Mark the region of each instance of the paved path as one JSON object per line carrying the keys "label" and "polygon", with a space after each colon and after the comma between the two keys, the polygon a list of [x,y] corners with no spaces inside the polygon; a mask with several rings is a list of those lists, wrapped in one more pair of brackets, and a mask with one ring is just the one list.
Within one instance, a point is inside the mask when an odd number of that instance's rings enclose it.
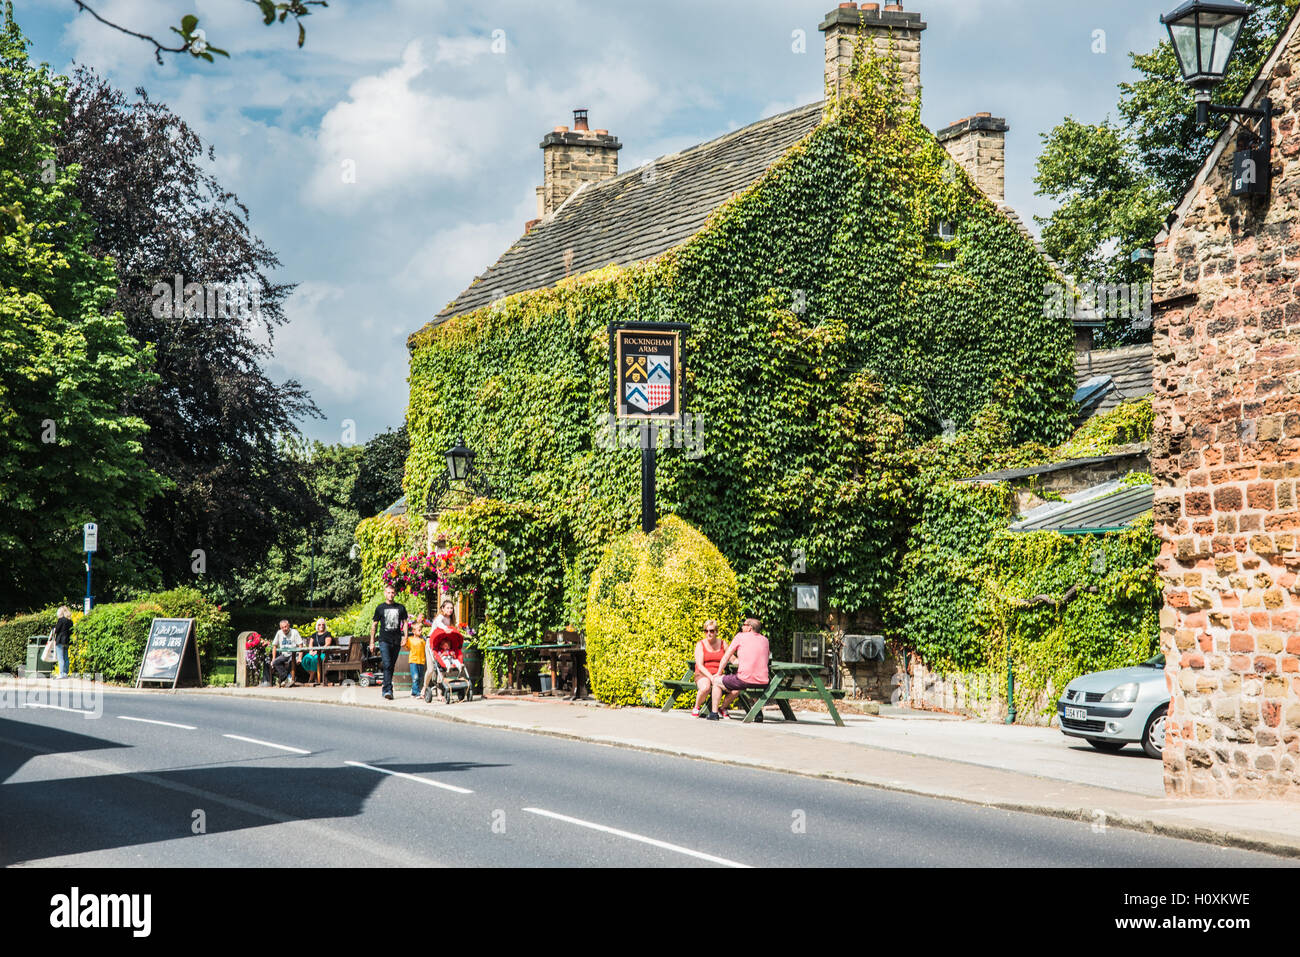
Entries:
{"label": "paved path", "polygon": [[[963,865],[1230,867],[1287,864],[1281,858],[1010,811],[635,750],[430,719],[475,709],[520,713],[538,705],[512,701],[448,707],[344,708],[290,698],[275,700],[208,694],[107,693],[97,720],[55,708],[7,710],[0,717],[0,788],[9,821],[41,821],[40,827],[4,829],[0,859],[9,864],[252,866],[271,863],[298,866],[371,864],[435,866],[502,865],[930,866]],[[651,714],[547,704],[579,724],[611,715],[651,718]],[[771,727],[707,724],[724,741],[759,740]],[[814,752],[829,745],[812,738],[766,734],[776,749]],[[651,724],[659,732],[670,727],[698,740],[705,723],[670,714]],[[899,761],[925,760],[873,751]]]}

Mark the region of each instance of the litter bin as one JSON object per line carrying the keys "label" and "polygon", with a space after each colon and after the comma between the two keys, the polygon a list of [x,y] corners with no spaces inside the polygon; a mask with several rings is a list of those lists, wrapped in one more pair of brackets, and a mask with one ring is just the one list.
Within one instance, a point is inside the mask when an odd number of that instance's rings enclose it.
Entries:
{"label": "litter bin", "polygon": [[26,674],[33,675],[41,673],[51,674],[55,667],[55,663],[46,662],[41,659],[41,654],[48,638],[44,636],[31,636],[27,645],[26,668]]}

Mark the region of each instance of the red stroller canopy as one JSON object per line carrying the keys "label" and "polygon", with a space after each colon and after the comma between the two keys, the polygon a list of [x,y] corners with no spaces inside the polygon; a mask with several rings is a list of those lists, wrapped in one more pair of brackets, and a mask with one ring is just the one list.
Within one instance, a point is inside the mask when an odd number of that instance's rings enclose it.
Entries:
{"label": "red stroller canopy", "polygon": [[433,651],[438,652],[441,644],[444,639],[448,641],[453,654],[460,655],[464,642],[464,637],[458,630],[439,627],[432,632],[429,637],[429,644]]}

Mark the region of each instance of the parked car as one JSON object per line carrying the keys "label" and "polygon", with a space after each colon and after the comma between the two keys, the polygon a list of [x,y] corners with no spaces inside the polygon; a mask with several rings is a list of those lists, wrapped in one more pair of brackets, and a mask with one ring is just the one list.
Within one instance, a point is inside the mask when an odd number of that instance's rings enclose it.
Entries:
{"label": "parked car", "polygon": [[1093,673],[1079,677],[1070,682],[1058,704],[1058,717],[1062,732],[1067,736],[1084,738],[1096,750],[1115,753],[1130,743],[1140,743],[1147,756],[1161,758],[1170,696],[1165,679],[1165,656],[1161,654],[1139,666]]}

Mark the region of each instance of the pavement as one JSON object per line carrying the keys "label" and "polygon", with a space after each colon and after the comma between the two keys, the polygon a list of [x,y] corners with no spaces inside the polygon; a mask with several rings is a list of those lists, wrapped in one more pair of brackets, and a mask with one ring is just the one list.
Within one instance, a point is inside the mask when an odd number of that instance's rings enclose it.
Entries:
{"label": "pavement", "polygon": [[1087,822],[1096,829],[1120,828],[1300,859],[1300,816],[1295,803],[1172,799],[1163,796],[1161,763],[1144,757],[1135,745],[1117,754],[1102,754],[1051,729],[996,725],[945,715],[886,707],[879,717],[845,715],[846,727],[836,728],[825,713],[799,711],[797,723],[784,722],[776,711],[768,711],[764,724],[744,725],[737,721],[705,722],[680,711],[664,714],[655,709],[606,707],[594,702],[569,702],[547,698],[481,698],[469,703],[427,704],[398,690],[398,701],[384,702],[376,688],[299,686],[291,689],[252,688],[208,689],[174,692],[186,696],[237,696],[269,701],[298,701],[416,713],[438,720],[589,742],[848,783],[987,807]]}

